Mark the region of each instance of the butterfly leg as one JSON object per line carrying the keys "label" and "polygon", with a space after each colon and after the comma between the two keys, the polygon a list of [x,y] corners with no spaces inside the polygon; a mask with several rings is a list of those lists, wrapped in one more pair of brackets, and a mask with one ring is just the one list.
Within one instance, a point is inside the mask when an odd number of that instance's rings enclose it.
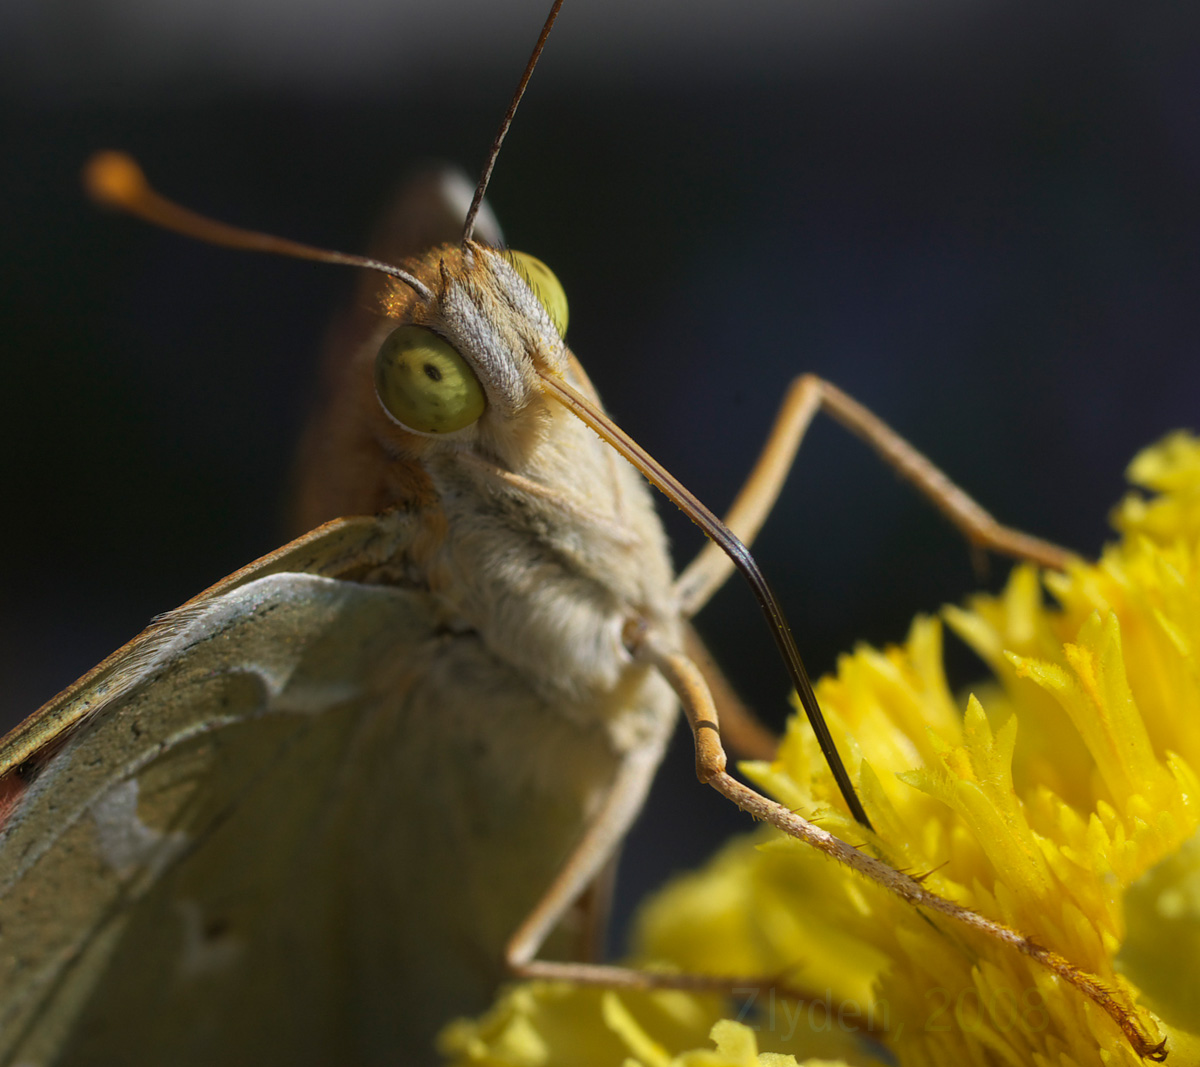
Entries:
{"label": "butterfly leg", "polygon": [[[886,463],[932,502],[962,533],[971,545],[1055,569],[1063,569],[1072,554],[1059,546],[1002,525],[928,459],[869,410],[829,382],[812,375],[803,375],[792,381],[763,450],[724,521],[746,544],[752,542],[781,492],[804,435],[817,413],[823,410],[874,449]],[[733,571],[731,561],[715,544],[708,543],[676,580],[676,588],[685,617],[698,612]]]}
{"label": "butterfly leg", "polygon": [[662,974],[625,967],[587,962],[544,961],[534,957],[561,919],[605,868],[637,809],[641,806],[646,788],[658,765],[658,753],[634,752],[618,772],[603,807],[599,810],[545,894],[510,939],[505,950],[505,963],[512,973],[521,978],[565,981],[609,988],[641,989],[662,988],[723,992],[778,985],[774,978]]}
{"label": "butterfly leg", "polygon": [[1154,1043],[1141,1029],[1134,1015],[1100,979],[1075,967],[1068,960],[1001,923],[989,919],[925,889],[920,882],[838,838],[727,774],[716,707],[699,668],[685,653],[660,646],[652,634],[647,634],[637,650],[641,656],[656,666],[678,695],[695,739],[697,777],[750,814],[855,870],[914,906],[945,917],[1006,944],[1035,960],[1097,1004],[1118,1024],[1139,1056],[1157,1061],[1165,1058],[1165,1043]]}
{"label": "butterfly leg", "polygon": [[574,947],[572,957],[585,962],[597,962],[603,958],[615,886],[619,856],[619,849],[609,859],[583,891],[567,918],[573,919]]}
{"label": "butterfly leg", "polygon": [[720,712],[722,740],[731,752],[739,758],[770,761],[774,759],[779,740],[777,735],[760,721],[753,711],[742,701],[696,630],[688,624],[684,631],[684,650],[700,672]]}

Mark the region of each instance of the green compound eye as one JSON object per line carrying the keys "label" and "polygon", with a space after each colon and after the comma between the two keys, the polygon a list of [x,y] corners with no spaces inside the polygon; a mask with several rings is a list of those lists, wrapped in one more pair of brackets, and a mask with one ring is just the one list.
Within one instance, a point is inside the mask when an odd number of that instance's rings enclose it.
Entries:
{"label": "green compound eye", "polygon": [[452,346],[436,334],[421,327],[406,325],[395,329],[382,344],[376,357],[375,380],[377,394],[384,408],[397,422],[414,431],[430,434],[448,433],[464,428],[479,419],[487,405],[481,385],[467,363]]}
{"label": "green compound eye", "polygon": [[530,255],[507,249],[503,254],[526,282],[546,311],[561,337],[565,337],[569,316],[567,297],[561,284],[552,271],[540,260]]}

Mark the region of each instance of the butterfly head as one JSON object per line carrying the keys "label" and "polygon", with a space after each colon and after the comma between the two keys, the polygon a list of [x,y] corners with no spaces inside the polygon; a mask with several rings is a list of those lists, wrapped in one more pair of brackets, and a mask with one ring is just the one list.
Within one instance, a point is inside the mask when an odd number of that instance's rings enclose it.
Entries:
{"label": "butterfly head", "polygon": [[472,242],[465,246],[442,246],[426,256],[413,273],[425,283],[429,296],[401,281],[389,286],[384,298],[384,314],[398,324],[384,337],[374,357],[374,389],[381,411],[402,433],[430,439],[447,438],[461,446],[481,437],[495,439],[519,432],[518,423],[536,425],[546,407],[539,381],[542,375],[564,376],[571,360],[563,339],[568,317],[566,296],[557,278],[540,260],[519,252],[494,249]]}

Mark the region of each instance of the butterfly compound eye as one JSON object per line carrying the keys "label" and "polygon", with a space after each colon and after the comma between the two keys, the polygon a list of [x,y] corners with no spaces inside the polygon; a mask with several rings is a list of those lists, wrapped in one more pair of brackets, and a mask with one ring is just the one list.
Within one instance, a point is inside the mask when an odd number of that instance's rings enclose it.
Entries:
{"label": "butterfly compound eye", "polygon": [[530,255],[518,251],[508,250],[503,254],[526,282],[545,310],[561,337],[565,337],[569,316],[568,302],[564,288],[552,271],[540,260]]}
{"label": "butterfly compound eye", "polygon": [[396,421],[408,429],[427,434],[442,434],[462,429],[479,419],[486,405],[482,388],[476,376],[461,355],[448,343],[432,331],[407,324],[394,330],[382,344],[376,357],[375,372],[376,392],[385,411]]}

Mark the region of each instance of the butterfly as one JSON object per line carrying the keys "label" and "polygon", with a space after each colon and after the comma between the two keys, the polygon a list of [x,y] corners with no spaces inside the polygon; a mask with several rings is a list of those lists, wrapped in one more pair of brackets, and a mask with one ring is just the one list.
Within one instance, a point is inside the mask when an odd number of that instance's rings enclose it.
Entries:
{"label": "butterfly", "polygon": [[[150,806],[150,802],[144,799],[140,778],[136,796],[132,796],[128,784],[129,779],[123,779],[111,797],[107,793],[98,801],[93,801],[88,809],[96,827],[95,832],[108,847],[106,856],[115,871],[129,864],[145,863],[146,850],[152,847],[162,849],[163,863],[183,862],[176,859],[188,851],[186,828],[204,825],[203,818],[219,818],[222,813],[204,812],[188,813],[201,821],[197,824],[187,824],[183,828],[170,820],[156,827],[152,818],[149,822],[141,815],[142,808]],[[239,949],[238,924],[227,915],[207,915],[203,909],[189,911],[187,905],[192,898],[183,893],[174,901],[182,907],[172,918],[183,941],[176,945],[176,957],[186,959],[196,975],[209,973],[217,975],[237,957]],[[367,545],[374,545],[381,554],[379,566],[384,567],[395,555],[388,555],[387,545],[399,543],[410,544],[415,538],[415,534],[400,528],[381,534],[378,521],[364,525],[349,523],[327,532],[314,542],[305,542],[290,552],[304,552],[302,573],[317,576],[336,575],[340,578],[345,572],[338,570],[347,557],[360,562],[365,554],[371,560]],[[171,641],[190,640],[197,635],[186,628],[194,622],[200,627],[196,643],[206,645],[216,640],[226,641],[226,631],[222,630],[216,635],[203,627],[209,625],[185,615],[162,625],[168,628],[147,639],[149,643],[139,654],[144,653],[144,668],[156,672],[164,663],[163,657],[170,661],[177,651]],[[40,788],[49,791],[52,781],[37,760],[25,759],[18,766],[31,794]],[[196,752],[187,751],[195,760],[194,772],[198,779],[211,780],[213,772],[205,760],[214,758],[205,748],[206,742],[188,737],[185,743],[194,745]],[[269,612],[272,618],[283,618],[276,607],[276,600],[240,604],[234,614],[239,618],[255,619],[255,630],[261,625],[256,611]],[[325,672],[323,684],[332,686],[323,699],[336,700],[340,692],[338,686],[352,686],[354,678],[362,677],[362,671],[352,671],[353,678],[340,678],[337,671]],[[65,760],[66,748],[77,740],[70,736],[60,737],[56,734],[51,744],[61,742],[65,748],[55,752],[44,744],[34,750],[48,765],[51,756]],[[394,961],[403,955],[403,949],[396,945],[380,945],[379,954],[384,961]],[[281,632],[263,631],[263,636],[273,633],[272,646],[282,633],[284,641],[304,638],[304,631],[288,630],[285,623]],[[382,846],[388,839],[383,827],[371,827],[363,833],[370,840]],[[280,573],[295,573],[300,564],[294,554],[289,553],[285,558],[275,561],[285,568]],[[309,833],[320,820],[315,815],[306,821],[300,819],[294,811],[288,811],[288,819],[304,825]],[[390,855],[419,853],[420,849],[409,842],[402,848],[387,848]],[[221,870],[238,869],[238,864],[232,857],[223,856],[218,866]],[[244,769],[249,781],[260,781],[264,770],[260,767]],[[302,1011],[303,997],[295,996],[287,1001],[289,1011]],[[337,725],[327,714],[321,716],[321,727],[330,729],[336,737]],[[362,910],[365,917],[371,917],[377,925],[381,920],[377,912],[367,903]],[[171,925],[158,914],[149,929],[159,930]],[[418,645],[425,631],[407,635],[407,644]],[[247,648],[247,642],[239,635],[229,634],[228,642],[236,641],[239,648]],[[260,569],[254,576],[255,581],[267,581],[275,576]],[[318,908],[319,901],[301,898],[297,906]],[[317,867],[321,877],[313,881],[328,882],[328,867]],[[127,943],[140,947],[143,942],[131,934],[126,934]],[[216,669],[210,664],[200,672],[206,681]],[[248,787],[235,777],[231,785],[234,792]],[[155,787],[168,794],[174,783],[156,783]],[[388,807],[377,793],[371,801],[371,806]],[[504,864],[498,860],[489,869],[497,872],[496,881],[502,881],[498,873]],[[264,887],[264,900],[276,899],[269,885]],[[255,807],[263,818],[269,818],[272,808]],[[348,669],[354,665],[339,654],[337,661]],[[232,585],[221,588],[233,597],[239,590]],[[363,632],[375,632],[376,625],[363,623]],[[331,982],[336,969],[331,966],[324,972]],[[145,1003],[150,991],[141,990],[139,1003]],[[525,855],[509,837],[509,847],[520,854]],[[325,750],[319,739],[314,738],[308,743]],[[438,764],[437,760],[418,761],[425,767]],[[372,747],[369,738],[360,742],[366,751]],[[248,1023],[244,1029],[233,1028],[232,1032],[245,1034],[249,1028]],[[312,615],[312,604],[306,601],[305,614]],[[228,656],[223,656],[214,663],[223,664],[228,663]],[[243,840],[247,835],[243,830],[233,835]],[[340,609],[338,605],[330,605],[329,610],[336,614]],[[242,894],[230,891],[233,898],[246,899]],[[297,751],[291,758],[300,759],[305,753]],[[157,832],[161,838],[151,842],[149,837]],[[289,764],[283,760],[279,764],[280,772]],[[259,901],[260,912],[267,910],[266,905]],[[449,628],[448,635],[456,633],[453,623]],[[318,955],[306,955],[305,959],[319,959]],[[188,955],[190,949],[195,949],[195,959]],[[403,664],[395,664],[395,670],[403,670]],[[372,650],[364,648],[363,654],[368,656]],[[452,794],[457,797],[464,794],[456,790]],[[432,837],[430,847],[435,847],[437,843]],[[445,638],[448,634],[439,632],[438,636]],[[167,798],[178,803],[179,797]],[[335,817],[327,812],[325,817],[331,819]],[[265,565],[268,571],[275,563]],[[652,744],[646,751],[653,751]],[[172,839],[171,834],[181,835]]]}

